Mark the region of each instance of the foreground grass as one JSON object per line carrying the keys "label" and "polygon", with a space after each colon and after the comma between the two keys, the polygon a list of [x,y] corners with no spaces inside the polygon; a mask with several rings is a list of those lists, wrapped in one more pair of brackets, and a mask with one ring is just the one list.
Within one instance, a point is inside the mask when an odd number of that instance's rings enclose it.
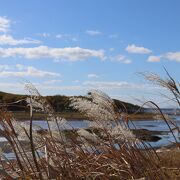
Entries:
{"label": "foreground grass", "polygon": [[[55,168],[55,162],[59,161],[59,158],[54,159],[50,163],[51,155],[48,163],[51,168],[52,165],[52,169],[47,170],[50,172],[49,179],[60,179],[57,177],[61,177],[61,179],[84,179],[84,177],[91,179],[108,179],[112,180],[125,179],[143,178],[154,179],[167,179],[172,180],[180,178],[180,171],[179,167],[180,161],[180,150],[178,146],[174,146],[167,148],[156,149],[156,153],[151,149],[141,149],[122,147],[118,150],[113,147],[107,147],[105,144],[100,148],[100,145],[94,144],[91,139],[84,139],[92,148],[101,149],[107,150],[103,153],[83,151],[83,148],[79,151],[75,151],[78,155],[78,159],[75,160],[77,164],[71,164],[72,168],[65,164],[66,169],[62,169],[64,174],[61,174],[58,170],[58,164],[56,164],[57,167]],[[79,145],[83,145],[84,141],[78,139],[79,135],[77,131],[65,131],[64,134],[66,138],[66,150],[70,149],[71,147],[75,148],[75,144]],[[10,175],[9,178],[19,177],[18,173],[13,172],[8,164],[4,161],[2,161],[2,167],[0,167],[0,170],[6,169],[7,175]],[[44,169],[41,163],[47,163],[47,158],[41,157],[38,162],[40,168]],[[26,144],[21,144],[24,150],[29,151],[31,148],[29,143],[24,143]],[[25,178],[39,179],[37,176],[33,176],[26,172]],[[13,161],[9,162],[14,168],[19,166],[18,165],[17,161]],[[96,130],[88,130],[88,132],[97,134],[100,133]],[[39,133],[46,137],[49,133],[46,131]],[[58,151],[59,155],[66,156],[64,151]],[[126,164],[128,167],[129,173],[124,170]],[[49,154],[53,149],[52,147],[48,147]],[[73,174],[66,174],[66,170],[70,171]],[[44,179],[46,179],[46,175],[43,174]],[[131,178],[131,173],[135,178]],[[49,141],[53,141],[50,138]],[[68,156],[74,152],[71,152]],[[133,157],[136,159],[131,159]],[[122,165],[124,166],[122,170]],[[34,170],[36,169],[34,166]],[[73,171],[77,171],[76,173]]]}
{"label": "foreground grass", "polygon": [[169,179],[176,180],[180,179],[180,151],[179,147],[168,147],[170,148],[162,149],[157,150],[157,153],[158,155],[161,160],[161,168],[165,170],[169,177]]}
{"label": "foreground grass", "polygon": [[[162,114],[161,110],[153,101],[148,102],[156,107],[173,136],[176,143],[176,147],[172,147],[168,150],[164,149],[156,150],[134,135],[133,131],[128,127],[128,122],[134,116],[122,114],[112,99],[103,92],[94,90],[88,93],[87,98],[75,97],[71,98],[71,106],[79,112],[87,117],[92,120],[90,123],[91,130],[86,129],[73,130],[69,132],[62,132],[60,128],[68,125],[68,121],[63,118],[65,115],[61,114],[61,116],[55,112],[51,105],[40,95],[36,88],[30,84],[26,88],[30,91],[31,95],[27,102],[30,109],[30,123],[21,123],[21,127],[15,118],[25,119],[25,115],[16,114],[14,119],[13,113],[7,112],[5,108],[0,109],[0,122],[2,135],[6,138],[16,157],[16,160],[12,162],[5,158],[3,153],[0,154],[0,179],[38,179],[42,180],[47,179],[79,180],[90,179],[100,180],[133,179],[163,180],[180,179],[179,161],[180,157],[179,148],[179,138],[174,135],[174,130],[180,133],[178,125],[172,120]],[[167,72],[169,79],[164,80],[155,75],[147,76],[148,79],[168,89],[173,94],[174,98],[169,98],[177,102],[180,108],[180,97],[179,84],[177,84]],[[45,130],[33,125],[33,119],[40,118],[42,114],[49,129]],[[22,140],[28,141],[28,150],[23,146]],[[54,121],[56,128],[51,127],[49,121]],[[69,120],[76,115],[68,114]],[[41,111],[42,113],[37,113],[33,114],[34,111]]]}

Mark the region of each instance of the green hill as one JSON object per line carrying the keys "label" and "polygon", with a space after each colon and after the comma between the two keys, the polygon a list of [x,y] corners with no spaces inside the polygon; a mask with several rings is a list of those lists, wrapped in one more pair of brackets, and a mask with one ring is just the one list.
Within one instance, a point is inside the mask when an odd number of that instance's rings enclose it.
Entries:
{"label": "green hill", "polygon": [[[56,112],[73,112],[76,110],[74,110],[69,106],[70,104],[70,96],[58,95],[54,95],[56,96],[46,96],[47,99],[50,104],[52,105]],[[0,103],[2,104],[6,104],[18,101],[19,100],[24,99],[28,96],[26,95],[21,95],[8,93],[2,92],[0,92]],[[121,111],[125,111],[125,108],[123,107],[126,107],[129,113],[133,112],[140,108],[138,105],[136,105],[118,100],[116,99],[114,99],[115,103],[117,106]],[[7,109],[13,111],[24,111],[26,110],[25,105],[26,107],[26,102],[24,101],[22,101],[18,103],[13,105],[7,106]],[[83,97],[82,95],[81,97]]]}

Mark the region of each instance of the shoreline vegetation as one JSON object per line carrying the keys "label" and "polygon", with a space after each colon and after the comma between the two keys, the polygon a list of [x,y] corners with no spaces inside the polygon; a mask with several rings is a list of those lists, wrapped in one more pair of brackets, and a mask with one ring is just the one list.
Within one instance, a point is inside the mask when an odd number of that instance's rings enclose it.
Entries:
{"label": "shoreline vegetation", "polygon": [[[55,115],[60,116],[63,118],[65,118],[67,120],[87,120],[88,118],[84,115],[78,112],[56,112]],[[147,120],[147,121],[150,120],[154,120],[152,119],[156,120],[154,118],[154,114],[152,113],[139,113],[137,114],[128,114],[127,116],[129,120],[144,120],[142,121]],[[30,117],[29,112],[20,112],[14,111],[16,112],[11,112],[18,121],[26,121],[30,119]],[[45,120],[46,118],[46,114],[35,112],[33,115],[33,120]]]}
{"label": "shoreline vegetation", "polygon": [[[84,96],[66,96],[57,95],[53,96],[45,96],[41,98],[45,98],[55,111],[56,115],[66,119],[69,120],[83,120],[88,118],[84,114],[74,110],[70,105],[71,101],[69,100],[74,97],[75,98],[79,98],[86,99],[86,97]],[[30,96],[26,95],[12,94],[10,93],[0,92],[0,105],[4,105],[5,108],[9,111],[13,113],[15,117],[18,121],[27,120],[29,120],[29,107],[27,107],[27,104],[26,99]],[[118,109],[119,109],[125,114],[126,114],[127,118],[131,120],[152,120],[155,114],[151,113],[143,112],[144,108],[127,102],[123,102],[119,100],[115,99],[113,99]],[[33,119],[36,120],[41,120],[46,119],[46,115],[42,112],[34,112],[33,115]],[[139,112],[135,114],[134,112],[139,111],[137,110],[141,109],[140,112]]]}

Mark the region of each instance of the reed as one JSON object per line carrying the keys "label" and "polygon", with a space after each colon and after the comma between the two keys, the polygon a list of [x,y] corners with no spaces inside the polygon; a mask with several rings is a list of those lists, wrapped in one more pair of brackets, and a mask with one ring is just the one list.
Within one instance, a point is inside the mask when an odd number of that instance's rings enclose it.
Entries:
{"label": "reed", "polygon": [[[123,112],[123,116],[111,98],[103,92],[95,90],[90,91],[86,98],[71,98],[71,106],[87,117],[90,121],[90,130],[81,129],[75,130],[71,127],[65,119],[58,116],[45,98],[41,96],[37,89],[31,84],[27,84],[26,89],[30,92],[30,96],[26,99],[30,113],[30,124],[26,123],[17,123],[18,120],[14,118],[13,114],[7,111],[3,106],[0,110],[0,115],[1,135],[5,137],[15,155],[16,159],[12,161],[8,160],[1,151],[0,164],[0,177],[7,179],[141,179],[171,179],[172,175],[171,171],[171,167],[165,167],[165,159],[160,155],[149,145],[138,139],[129,128],[129,115]],[[174,97],[172,101],[176,101],[179,106],[180,99],[179,84],[175,83],[172,77],[168,74],[168,80],[162,80],[159,76],[152,74],[143,74],[147,79],[160,85],[168,89]],[[44,130],[39,126],[33,124],[33,112],[43,112],[47,125],[48,129]],[[148,102],[155,105],[172,133],[174,128],[180,131],[176,123],[163,115],[160,108],[153,102]],[[73,129],[68,133],[64,133],[61,129],[65,127],[69,127]],[[180,142],[174,135],[177,144]],[[176,173],[179,173],[179,169],[176,167]],[[51,121],[55,124],[52,128]]]}

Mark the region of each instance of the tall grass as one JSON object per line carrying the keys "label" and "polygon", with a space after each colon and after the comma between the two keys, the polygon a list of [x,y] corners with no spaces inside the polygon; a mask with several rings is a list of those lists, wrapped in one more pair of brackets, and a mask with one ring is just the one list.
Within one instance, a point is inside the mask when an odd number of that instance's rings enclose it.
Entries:
{"label": "tall grass", "polygon": [[[57,116],[51,106],[44,97],[42,97],[36,88],[29,83],[25,88],[31,93],[27,99],[28,107],[30,111],[30,124],[24,123],[18,123],[18,120],[14,118],[13,114],[7,111],[3,106],[0,111],[0,115],[1,135],[5,137],[16,157],[13,161],[6,158],[2,152],[0,160],[1,165],[0,170],[0,177],[7,179],[95,179],[138,179],[142,178],[153,179],[171,179],[170,175],[164,165],[162,159],[156,152],[156,151],[147,144],[137,138],[132,132],[128,125],[128,115],[122,115],[112,99],[103,92],[95,90],[89,92],[86,98],[71,98],[71,106],[85,115],[90,121],[90,129],[82,129],[76,130],[72,128],[64,118]],[[168,89],[174,96],[173,101],[176,101],[179,106],[180,99],[179,86],[168,73],[168,80],[164,80],[153,74],[143,74],[146,78]],[[33,112],[40,111],[46,115],[47,131],[38,126],[33,125]],[[160,109],[154,102],[149,102],[157,107],[165,122],[173,133],[171,124],[179,131],[178,127],[174,122],[167,119],[162,113]],[[63,131],[64,126],[73,129],[69,131]],[[53,121],[55,125],[50,124]],[[178,139],[175,138],[178,144]]]}

